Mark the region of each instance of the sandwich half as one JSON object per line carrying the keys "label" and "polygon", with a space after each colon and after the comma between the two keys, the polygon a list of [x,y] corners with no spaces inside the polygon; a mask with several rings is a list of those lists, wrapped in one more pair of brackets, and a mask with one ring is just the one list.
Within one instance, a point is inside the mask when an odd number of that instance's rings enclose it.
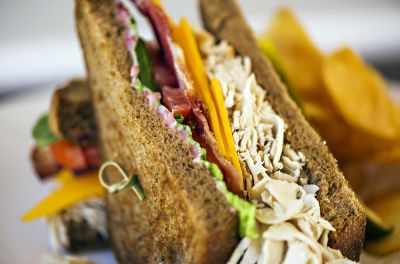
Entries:
{"label": "sandwich half", "polygon": [[133,187],[121,178],[136,175],[141,195],[137,192],[127,191],[106,195],[110,241],[120,263],[238,263],[310,263],[358,260],[364,236],[365,214],[324,143],[304,119],[271,66],[259,50],[252,34],[234,1],[200,1],[200,7],[206,29],[211,33],[193,30],[185,18],[176,24],[168,17],[160,4],[147,0],[132,1],[137,9],[149,20],[155,34],[155,39],[145,41],[131,12],[132,6],[125,1],[99,0],[76,0],[76,14],[78,31],[84,53],[103,157],[118,164],[119,170],[109,169],[102,180],[108,188],[112,185]]}
{"label": "sandwich half", "polygon": [[62,186],[39,202],[21,218],[25,221],[31,221],[42,217],[46,217],[50,232],[50,244],[54,253],[74,253],[104,248],[108,246],[105,209],[104,193],[97,179],[97,169],[102,163],[99,151],[97,149],[97,137],[96,126],[91,105],[89,89],[86,80],[74,80],[55,90],[52,97],[49,113],[41,117],[33,130],[33,135],[36,142],[31,155],[32,165],[39,179],[43,180],[53,180]]}
{"label": "sandwich half", "polygon": [[252,69],[259,83],[267,92],[266,98],[271,106],[284,121],[287,127],[286,139],[294,149],[303,153],[307,161],[304,167],[311,184],[316,184],[319,188],[317,197],[320,204],[322,217],[330,222],[337,231],[330,233],[329,240],[331,246],[340,250],[345,256],[357,261],[363,245],[366,217],[364,211],[337,165],[337,161],[329,151],[325,143],[311,127],[307,122],[301,112],[290,97],[285,86],[280,80],[271,63],[262,54],[250,29],[246,23],[235,1],[231,0],[219,0],[215,1],[205,0],[200,0],[200,9],[205,28],[219,40],[224,40],[234,46],[237,53],[244,57],[248,57],[252,63]]}

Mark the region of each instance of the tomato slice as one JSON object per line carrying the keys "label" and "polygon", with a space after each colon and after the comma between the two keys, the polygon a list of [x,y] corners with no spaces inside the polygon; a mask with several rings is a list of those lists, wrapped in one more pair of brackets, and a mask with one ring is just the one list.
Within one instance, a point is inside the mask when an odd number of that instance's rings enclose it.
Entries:
{"label": "tomato slice", "polygon": [[50,148],[55,160],[65,167],[75,170],[85,169],[87,166],[87,164],[84,153],[80,147],[65,140],[58,140],[50,145]]}

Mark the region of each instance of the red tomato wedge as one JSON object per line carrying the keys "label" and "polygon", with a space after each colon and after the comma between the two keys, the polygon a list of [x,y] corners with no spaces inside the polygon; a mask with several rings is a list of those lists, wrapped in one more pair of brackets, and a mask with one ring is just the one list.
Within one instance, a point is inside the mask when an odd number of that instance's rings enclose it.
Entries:
{"label": "red tomato wedge", "polygon": [[76,170],[85,169],[87,166],[87,164],[84,153],[80,147],[65,140],[61,140],[51,143],[50,148],[55,160],[65,167],[71,169]]}

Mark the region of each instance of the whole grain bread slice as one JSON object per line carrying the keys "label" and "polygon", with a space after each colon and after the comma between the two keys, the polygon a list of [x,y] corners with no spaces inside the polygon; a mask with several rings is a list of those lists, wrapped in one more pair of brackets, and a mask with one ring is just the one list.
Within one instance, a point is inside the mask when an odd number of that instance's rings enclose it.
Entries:
{"label": "whole grain bread slice", "polygon": [[[189,145],[183,142],[176,133],[165,126],[155,110],[150,108],[142,92],[131,88],[129,73],[131,62],[128,52],[124,45],[123,26],[116,17],[116,9],[112,0],[76,0],[76,16],[78,30],[85,58],[93,103],[104,157],[108,160],[117,161],[131,173],[137,173],[146,196],[143,201],[139,201],[131,190],[107,196],[108,215],[110,239],[119,263],[221,263],[226,262],[238,241],[238,218],[236,213],[232,211],[223,193],[218,190],[215,180],[208,171],[189,157]],[[113,171],[108,171],[108,181],[113,182],[121,180],[121,176]]]}
{"label": "whole grain bread slice", "polygon": [[199,0],[200,8],[205,28],[213,34],[217,39],[226,41],[235,48],[239,55],[249,57],[252,63],[252,69],[256,76],[258,82],[267,92],[267,99],[273,108],[285,121],[288,127],[286,138],[293,148],[304,153],[307,159],[306,170],[311,182],[319,186],[318,199],[320,203],[322,216],[335,227],[336,232],[330,234],[329,245],[338,249],[347,257],[354,260],[358,260],[362,249],[366,219],[365,212],[338,167],[337,162],[328,149],[326,145],[307,122],[299,109],[289,96],[286,88],[267,59],[258,48],[257,43],[238,6],[234,0]]}
{"label": "whole grain bread slice", "polygon": [[88,84],[86,80],[75,79],[70,81],[64,86],[53,92],[49,114],[49,124],[52,131],[61,138],[64,138],[73,142],[79,145],[85,145],[95,143],[96,139],[96,127]]}
{"label": "whole grain bread slice", "polygon": [[66,246],[66,250],[71,253],[78,253],[109,248],[109,243],[107,237],[94,228],[86,219],[76,219],[69,217],[69,208],[67,208],[58,214],[66,230],[65,234],[68,240],[68,245]]}

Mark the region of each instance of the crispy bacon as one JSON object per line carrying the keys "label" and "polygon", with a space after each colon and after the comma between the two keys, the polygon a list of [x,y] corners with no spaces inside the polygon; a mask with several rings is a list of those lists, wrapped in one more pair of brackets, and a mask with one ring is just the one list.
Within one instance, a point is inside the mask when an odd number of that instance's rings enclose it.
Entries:
{"label": "crispy bacon", "polygon": [[[150,46],[150,53],[153,58],[153,68],[156,75],[156,84],[158,79],[157,87],[161,89],[163,104],[171,111],[175,114],[182,114],[187,117],[185,122],[191,126],[193,134],[193,138],[207,151],[207,160],[216,163],[223,173],[225,181],[229,190],[236,194],[242,195],[243,185],[243,181],[241,176],[234,166],[220,153],[217,143],[209,128],[207,121],[200,103],[197,99],[189,95],[187,90],[186,84],[178,79],[178,69],[180,66],[174,59],[171,38],[171,30],[166,16],[163,11],[150,0],[132,0],[136,5],[143,15],[147,16],[151,23],[155,32],[163,54],[165,64],[170,72],[176,86],[171,86],[166,83],[172,81],[167,78],[168,74],[162,62],[157,64],[157,53],[153,46]],[[177,86],[181,88],[172,88]],[[164,83],[166,85],[159,85]]]}
{"label": "crispy bacon", "polygon": [[31,154],[31,158],[33,166],[36,172],[36,173],[40,180],[44,180],[51,177],[52,176],[61,169],[61,165],[55,160],[53,156],[49,146],[35,146],[32,150]]}
{"label": "crispy bacon", "polygon": [[160,91],[163,86],[176,87],[178,87],[178,84],[174,74],[171,70],[164,62],[161,58],[160,50],[158,46],[158,44],[153,41],[147,41],[146,44],[146,48],[149,54],[151,61],[156,86]]}
{"label": "crispy bacon", "polygon": [[162,100],[164,105],[175,115],[181,114],[182,115],[186,118],[189,113],[191,109],[191,104],[190,99],[187,95],[186,90],[179,88],[174,88],[166,86],[164,86],[161,91],[162,93]]}
{"label": "crispy bacon", "polygon": [[186,90],[167,87],[163,87],[162,92],[162,97],[163,103],[174,115],[181,114],[186,118],[186,123],[191,126],[194,140],[200,143],[201,147],[206,148],[207,158],[208,161],[216,163],[222,171],[224,176],[224,180],[228,187],[228,189],[236,194],[241,194],[243,189],[243,181],[241,176],[234,166],[220,153],[217,143],[209,128],[207,120],[202,111],[204,108],[196,98],[188,96]]}
{"label": "crispy bacon", "polygon": [[172,47],[171,43],[172,35],[172,31],[169,25],[168,19],[162,10],[150,0],[132,0],[138,8],[142,14],[146,16],[150,21],[155,32],[155,34],[160,44],[164,59],[166,64],[169,68],[174,74],[174,77],[177,81],[177,75],[175,71],[174,64],[174,59]]}
{"label": "crispy bacon", "polygon": [[202,147],[206,149],[207,157],[207,161],[213,162],[217,164],[221,170],[224,176],[224,180],[227,185],[228,189],[235,194],[242,195],[243,189],[243,181],[241,176],[234,166],[223,156],[219,150],[217,143],[212,133],[209,128],[207,121],[204,115],[201,111],[199,107],[192,109],[188,124],[191,126],[192,130],[193,137]]}
{"label": "crispy bacon", "polygon": [[175,78],[174,77],[173,73],[168,68],[161,64],[154,64],[153,67],[154,78],[158,89],[161,90],[161,87],[166,86],[173,87],[177,87],[178,85]]}

